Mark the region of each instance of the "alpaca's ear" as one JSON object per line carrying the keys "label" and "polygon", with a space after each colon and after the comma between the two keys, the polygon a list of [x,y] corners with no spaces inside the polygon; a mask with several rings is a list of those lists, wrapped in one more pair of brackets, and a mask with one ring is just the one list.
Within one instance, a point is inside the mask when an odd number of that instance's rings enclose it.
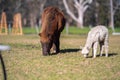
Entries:
{"label": "alpaca's ear", "polygon": [[87,49],[88,50],[89,50],[88,46]]}
{"label": "alpaca's ear", "polygon": [[41,36],[41,33],[37,34],[40,36]]}

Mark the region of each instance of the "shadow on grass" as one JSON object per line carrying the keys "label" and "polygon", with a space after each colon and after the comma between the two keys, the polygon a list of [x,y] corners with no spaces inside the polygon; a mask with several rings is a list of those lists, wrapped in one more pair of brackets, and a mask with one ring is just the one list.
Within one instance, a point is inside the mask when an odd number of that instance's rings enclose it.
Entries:
{"label": "shadow on grass", "polygon": [[61,52],[59,53],[65,53],[76,52],[80,51],[82,49],[63,49],[59,51]]}
{"label": "shadow on grass", "polygon": [[[117,53],[108,53],[108,57],[110,57],[118,55]],[[86,58],[93,58],[93,56],[89,56]],[[99,54],[95,57],[101,57]],[[101,55],[105,57],[105,54],[103,54]]]}
{"label": "shadow on grass", "polygon": [[[117,53],[108,53],[108,57],[110,57],[118,55]],[[105,56],[105,54],[101,55],[104,56]],[[98,56],[99,56],[99,55],[98,54]]]}
{"label": "shadow on grass", "polygon": [[[60,50],[60,54],[71,53],[72,52],[77,52],[81,50],[82,49],[64,49]],[[50,56],[59,54],[59,53],[51,53]]]}

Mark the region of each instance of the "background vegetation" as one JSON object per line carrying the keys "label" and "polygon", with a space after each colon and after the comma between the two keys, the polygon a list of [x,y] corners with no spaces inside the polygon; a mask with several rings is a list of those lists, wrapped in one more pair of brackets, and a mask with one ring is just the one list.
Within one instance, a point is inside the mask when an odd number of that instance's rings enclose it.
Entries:
{"label": "background vegetation", "polygon": [[[57,1],[59,0],[43,0],[45,1],[41,0],[0,0],[0,15],[4,10],[7,14],[7,19],[8,25],[9,23],[12,27],[13,19],[13,15],[18,12],[20,12],[22,15],[23,26],[26,27],[26,26],[33,27],[37,25],[38,25],[39,27],[41,18],[41,14],[43,10],[43,9],[49,6],[56,6],[63,10],[67,19],[68,23],[73,26],[77,25],[77,24],[66,12],[66,10],[63,4],[63,0]],[[110,0],[93,0],[93,1],[90,5],[89,3],[89,7],[84,14],[84,26],[88,26],[92,25],[92,26],[100,24],[108,26],[110,25]],[[120,18],[119,13],[120,15],[120,0],[113,0],[114,17],[115,28],[120,26],[120,21],[119,23]],[[70,8],[72,12],[76,15],[77,15],[76,11],[73,7],[72,1],[74,0],[67,0],[69,6],[71,6]]]}

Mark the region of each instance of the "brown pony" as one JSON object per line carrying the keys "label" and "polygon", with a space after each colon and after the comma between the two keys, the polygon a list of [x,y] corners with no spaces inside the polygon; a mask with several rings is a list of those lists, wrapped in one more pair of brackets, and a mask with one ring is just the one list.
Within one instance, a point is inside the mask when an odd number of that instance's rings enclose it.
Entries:
{"label": "brown pony", "polygon": [[52,47],[53,46],[54,51],[55,49],[55,53],[59,53],[60,49],[59,47],[60,45],[60,40],[59,42],[60,35],[62,31],[64,28],[66,22],[63,12],[59,9],[55,7],[49,7],[45,8],[42,14],[42,20],[41,24],[42,22],[41,33],[40,31],[39,35],[41,39],[40,40],[42,48],[43,54],[44,55],[50,55],[50,50]]}

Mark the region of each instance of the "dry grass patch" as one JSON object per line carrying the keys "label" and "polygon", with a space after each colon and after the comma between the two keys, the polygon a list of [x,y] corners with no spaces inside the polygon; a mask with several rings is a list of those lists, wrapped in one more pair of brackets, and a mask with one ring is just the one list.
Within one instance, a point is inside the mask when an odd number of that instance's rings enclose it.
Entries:
{"label": "dry grass patch", "polygon": [[[41,46],[39,41],[39,37],[36,35],[31,35],[15,36],[9,35],[7,36],[3,35],[5,36],[0,36],[0,44],[6,44],[10,45],[12,49],[9,51],[2,52],[3,58],[5,63],[7,75],[7,79],[10,80],[119,80],[120,78],[119,73],[120,75],[120,46],[119,42],[120,40],[120,36],[114,36],[110,35],[110,39],[109,44],[110,44],[109,51],[109,55],[110,55],[107,59],[105,56],[101,57],[98,56],[98,57],[94,59],[92,58],[84,58],[80,51],[81,51],[79,47],[82,46],[84,46],[86,39],[86,35],[62,35],[60,40],[61,42],[61,53],[57,55],[47,56],[43,56],[41,52]],[[2,69],[0,65],[0,79],[3,79]],[[88,56],[91,56],[91,52],[90,55]]]}

